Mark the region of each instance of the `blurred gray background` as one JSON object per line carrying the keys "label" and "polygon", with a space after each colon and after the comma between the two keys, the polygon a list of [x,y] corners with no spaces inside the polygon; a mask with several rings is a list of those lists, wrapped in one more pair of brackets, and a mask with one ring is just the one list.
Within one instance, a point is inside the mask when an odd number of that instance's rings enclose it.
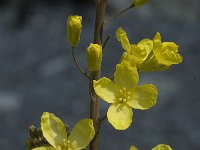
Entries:
{"label": "blurred gray background", "polygon": [[[85,69],[85,49],[93,39],[93,33],[95,10],[95,3],[91,0],[0,0],[0,144],[2,150],[21,150],[26,148],[24,142],[28,135],[28,126],[34,124],[39,127],[40,119],[42,112],[47,111],[52,112],[72,126],[82,118],[88,118],[89,112],[88,81],[79,73],[72,60],[70,49],[66,42],[66,22],[68,15],[73,14],[83,15],[83,24],[82,39],[76,51],[80,63]],[[160,143],[170,144],[174,150],[200,150],[200,58],[200,0],[152,0],[149,4],[141,8],[132,10],[116,19],[112,22],[105,26],[104,40],[107,34],[112,34],[112,37],[104,53],[104,57],[102,66],[103,76],[112,76],[112,75],[123,51],[115,36],[116,29],[121,25],[127,32],[131,43],[135,43],[144,38],[153,38],[154,34],[159,31],[164,41],[175,41],[180,47],[180,52],[183,57],[183,62],[179,65],[174,65],[169,71],[144,74],[140,74],[140,83],[154,83],[159,89],[158,104],[151,109],[144,111],[134,110],[133,124],[127,131],[116,131],[105,121],[101,130],[101,139],[100,150],[128,150],[131,145],[135,145],[142,150],[148,150]],[[108,6],[106,12],[106,18],[123,8],[129,5],[132,0],[108,0]],[[108,106],[104,101],[101,101],[101,110],[100,115],[102,116],[106,113]]]}

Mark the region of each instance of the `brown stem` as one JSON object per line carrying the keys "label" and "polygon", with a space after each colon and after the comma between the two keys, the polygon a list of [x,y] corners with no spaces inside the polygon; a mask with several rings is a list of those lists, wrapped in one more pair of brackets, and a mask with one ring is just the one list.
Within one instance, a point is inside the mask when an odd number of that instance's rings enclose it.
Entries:
{"label": "brown stem", "polygon": [[[93,119],[93,120],[95,131],[98,131],[99,127],[99,101],[98,97],[95,92],[93,86],[93,80],[97,80],[101,77],[100,76],[101,69],[98,71],[91,72],[90,77],[89,89],[90,101],[90,118]],[[104,17],[106,5],[107,0],[96,0],[96,16],[95,21],[94,38],[94,43],[97,44],[102,45],[102,41],[103,27]],[[98,150],[99,148],[99,133],[97,133],[92,141],[91,140],[90,146],[90,150]]]}

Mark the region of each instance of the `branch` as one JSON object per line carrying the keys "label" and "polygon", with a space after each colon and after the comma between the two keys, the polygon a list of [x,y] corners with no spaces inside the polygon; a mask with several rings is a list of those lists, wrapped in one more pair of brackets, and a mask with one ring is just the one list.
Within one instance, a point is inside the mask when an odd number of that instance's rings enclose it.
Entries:
{"label": "branch", "polygon": [[76,58],[74,50],[74,47],[71,48],[73,59],[78,69],[85,77],[90,78],[89,74],[84,71],[79,64]]}
{"label": "branch", "polygon": [[135,6],[134,5],[133,3],[132,5],[131,5],[128,7],[118,12],[112,16],[106,21],[105,20],[104,25],[108,24],[109,22],[122,14],[126,12]]}

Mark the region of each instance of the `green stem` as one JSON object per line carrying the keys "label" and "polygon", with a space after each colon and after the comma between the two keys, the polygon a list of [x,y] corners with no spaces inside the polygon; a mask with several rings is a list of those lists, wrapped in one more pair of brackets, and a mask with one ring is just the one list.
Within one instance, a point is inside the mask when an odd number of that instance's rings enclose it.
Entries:
{"label": "green stem", "polygon": [[90,78],[89,74],[84,71],[79,64],[76,58],[75,54],[74,47],[71,48],[73,59],[78,69],[85,77]]}

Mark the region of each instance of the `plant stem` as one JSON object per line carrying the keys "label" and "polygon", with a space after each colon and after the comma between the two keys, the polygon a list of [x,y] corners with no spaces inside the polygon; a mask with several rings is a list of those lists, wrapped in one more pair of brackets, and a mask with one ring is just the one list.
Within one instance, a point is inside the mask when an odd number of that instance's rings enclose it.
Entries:
{"label": "plant stem", "polygon": [[112,16],[106,21],[105,22],[104,24],[106,25],[107,24],[112,20],[124,13],[126,12],[133,7],[134,7],[134,4],[133,4],[128,7],[118,12]]}
{"label": "plant stem", "polygon": [[73,59],[78,69],[82,74],[88,78],[90,78],[89,74],[84,71],[79,64],[76,58],[74,50],[74,47],[71,48]]}
{"label": "plant stem", "polygon": [[[98,131],[99,127],[99,101],[98,97],[95,92],[93,86],[93,80],[97,80],[101,77],[100,76],[101,69],[98,71],[91,72],[90,77],[89,89],[90,101],[90,118],[93,119],[93,120],[95,131]],[[96,16],[95,21],[94,38],[94,43],[97,44],[102,45],[102,41],[103,27],[104,17],[106,5],[107,0],[96,0]],[[90,146],[90,150],[98,150],[99,148],[99,133],[97,133],[92,141],[91,140]]]}
{"label": "plant stem", "polygon": [[110,33],[106,38],[106,39],[103,44],[102,49],[104,50],[111,37]]}

